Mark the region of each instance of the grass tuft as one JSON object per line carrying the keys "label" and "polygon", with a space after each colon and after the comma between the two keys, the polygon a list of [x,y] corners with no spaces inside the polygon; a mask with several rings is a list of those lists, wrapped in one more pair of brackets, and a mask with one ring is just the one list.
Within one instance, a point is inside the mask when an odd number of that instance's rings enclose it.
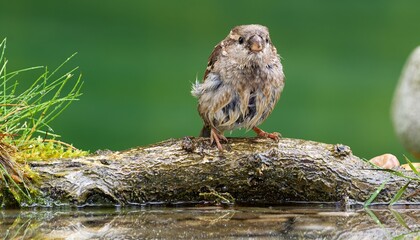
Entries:
{"label": "grass tuft", "polygon": [[[77,67],[63,72],[64,67],[77,53],[72,55],[56,68],[51,71],[47,67],[39,66],[21,69],[9,72],[7,68],[8,61],[5,57],[6,47],[6,38],[0,44],[0,204],[9,206],[11,201],[20,206],[23,202],[27,204],[32,202],[35,191],[32,185],[38,177],[36,173],[32,172],[27,164],[28,160],[45,160],[51,158],[59,158],[85,156],[87,152],[79,150],[71,145],[57,140],[60,136],[54,132],[50,125],[71,103],[78,100],[83,83],[80,74],[76,75]],[[42,71],[32,82],[24,82],[16,79],[22,74],[28,72],[36,73]],[[20,87],[21,84],[28,87]]]}

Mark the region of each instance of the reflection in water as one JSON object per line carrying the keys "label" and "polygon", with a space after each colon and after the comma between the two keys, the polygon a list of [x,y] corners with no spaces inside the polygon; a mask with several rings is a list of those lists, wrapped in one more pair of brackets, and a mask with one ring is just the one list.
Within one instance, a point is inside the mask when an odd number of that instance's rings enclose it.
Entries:
{"label": "reflection in water", "polygon": [[265,208],[247,207],[240,207],[224,208],[220,207],[168,208],[149,208],[96,209],[30,210],[0,211],[0,238],[7,239],[131,239],[157,238],[166,239],[187,238],[191,239],[238,238],[291,239],[387,239],[405,234],[408,239],[416,239],[420,234],[420,208],[416,208],[391,210],[387,209],[373,209],[369,213],[362,209],[357,210],[343,211],[334,208],[270,207]]}

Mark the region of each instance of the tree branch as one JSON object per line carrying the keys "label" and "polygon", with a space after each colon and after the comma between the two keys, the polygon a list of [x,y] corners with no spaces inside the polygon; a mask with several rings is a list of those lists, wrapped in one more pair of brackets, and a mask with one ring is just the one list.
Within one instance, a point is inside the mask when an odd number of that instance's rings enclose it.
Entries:
{"label": "tree branch", "polygon": [[[374,166],[353,155],[349,147],[340,144],[334,145],[295,139],[282,139],[277,143],[271,140],[252,138],[230,138],[224,152],[220,152],[205,138],[187,137],[183,139],[172,139],[152,145],[119,152],[103,151],[87,157],[74,159],[60,159],[50,162],[31,162],[32,169],[41,174],[42,181],[40,187],[45,198],[49,198],[54,203],[74,205],[91,205],[113,204],[124,205],[154,203],[170,203],[206,201],[227,201],[242,204],[277,204],[289,202],[335,202],[345,206],[361,203],[368,199],[381,183],[388,180],[387,186],[377,195],[376,202],[383,203],[389,202],[399,189],[407,183],[407,179],[393,175],[387,172],[375,170]],[[420,203],[419,186],[419,181],[411,181],[399,203]],[[411,172],[404,172],[404,174],[415,177]]]}

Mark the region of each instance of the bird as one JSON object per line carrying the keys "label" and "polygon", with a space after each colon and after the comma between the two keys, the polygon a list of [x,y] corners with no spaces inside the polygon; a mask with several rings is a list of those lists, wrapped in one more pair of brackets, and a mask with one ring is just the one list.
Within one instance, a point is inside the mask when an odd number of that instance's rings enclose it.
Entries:
{"label": "bird", "polygon": [[210,137],[211,144],[215,143],[220,151],[224,151],[220,141],[227,142],[224,132],[244,128],[248,130],[252,129],[260,137],[273,139],[278,141],[281,136],[278,132],[270,133],[264,131],[258,127],[271,113],[280,97],[284,87],[285,79],[280,57],[270,37],[268,27],[257,24],[235,26],[224,39],[215,46],[209,58],[202,83],[197,80],[192,87],[191,94],[198,99],[198,111],[204,123],[199,137]]}

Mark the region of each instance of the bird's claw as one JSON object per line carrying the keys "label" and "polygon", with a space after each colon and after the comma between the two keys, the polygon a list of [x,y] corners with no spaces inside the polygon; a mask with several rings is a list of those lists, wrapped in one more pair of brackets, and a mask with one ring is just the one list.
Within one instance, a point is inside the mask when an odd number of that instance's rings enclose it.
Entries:
{"label": "bird's claw", "polygon": [[267,133],[267,138],[274,139],[272,140],[279,141],[281,137],[282,137],[280,133],[276,132],[272,132],[274,133]]}
{"label": "bird's claw", "polygon": [[210,143],[213,144],[215,142],[219,151],[223,151],[223,148],[220,142],[221,141],[227,142],[227,138],[222,134],[219,133],[216,129],[212,128],[210,134]]}
{"label": "bird's claw", "polygon": [[276,141],[280,141],[278,140],[282,137],[280,133],[276,132],[270,133],[268,133],[257,127],[254,127],[253,130],[258,136],[264,138],[268,138],[272,139]]}

